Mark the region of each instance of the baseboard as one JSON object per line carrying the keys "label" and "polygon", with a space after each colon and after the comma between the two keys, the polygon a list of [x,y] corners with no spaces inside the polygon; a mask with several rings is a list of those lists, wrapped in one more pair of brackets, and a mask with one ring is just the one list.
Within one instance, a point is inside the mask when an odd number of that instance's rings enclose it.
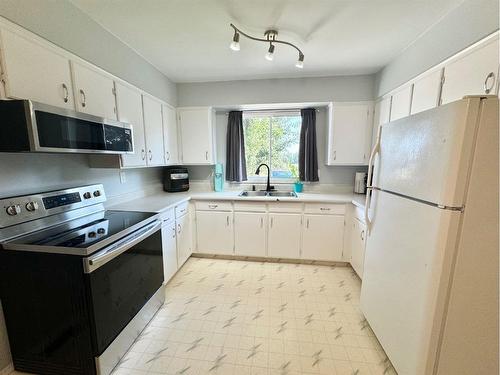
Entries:
{"label": "baseboard", "polygon": [[6,375],[12,373],[14,370],[13,363],[9,363],[7,366],[0,370],[0,375]]}
{"label": "baseboard", "polygon": [[199,253],[193,253],[191,257],[214,259],[236,260],[253,261],[258,262],[281,263],[301,264],[310,265],[335,266],[347,267],[350,265],[349,262],[328,261],[319,261],[299,259],[286,259],[280,258],[258,257],[249,256],[227,255],[222,255]]}

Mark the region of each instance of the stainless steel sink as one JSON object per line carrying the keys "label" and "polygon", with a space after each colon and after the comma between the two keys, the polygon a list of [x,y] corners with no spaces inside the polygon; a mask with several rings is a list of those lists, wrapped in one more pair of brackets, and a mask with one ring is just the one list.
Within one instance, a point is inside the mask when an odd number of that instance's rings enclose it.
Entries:
{"label": "stainless steel sink", "polygon": [[239,196],[248,197],[267,197],[265,196],[272,197],[291,197],[296,198],[297,196],[296,192],[290,191],[273,191],[269,192],[263,191],[244,191],[239,194]]}

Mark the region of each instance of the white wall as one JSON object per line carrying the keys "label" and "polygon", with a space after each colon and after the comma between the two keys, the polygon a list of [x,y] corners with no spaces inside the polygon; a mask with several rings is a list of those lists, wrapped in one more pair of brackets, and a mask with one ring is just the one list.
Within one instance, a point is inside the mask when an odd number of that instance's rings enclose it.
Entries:
{"label": "white wall", "polygon": [[177,104],[176,85],[152,65],[67,0],[0,0],[0,15],[17,24],[111,73],[160,98],[173,105]]}
{"label": "white wall", "polygon": [[379,97],[460,51],[499,29],[499,0],[466,0],[447,15],[412,44],[402,53],[377,74],[375,96]]}
{"label": "white wall", "polygon": [[[251,104],[345,101],[373,100],[374,76],[364,76],[344,76],[294,79],[277,79],[242,81],[234,81],[203,83],[186,83],[178,84],[178,106],[234,106]],[[317,115],[317,129],[318,159],[320,167],[320,184],[353,185],[355,172],[367,170],[363,167],[331,167],[325,166],[326,129],[327,123],[326,112],[323,108]],[[219,112],[216,117],[217,141],[217,162],[225,164],[225,149],[227,121],[227,115]],[[191,180],[202,180],[210,178],[213,167],[201,166],[189,167]]]}

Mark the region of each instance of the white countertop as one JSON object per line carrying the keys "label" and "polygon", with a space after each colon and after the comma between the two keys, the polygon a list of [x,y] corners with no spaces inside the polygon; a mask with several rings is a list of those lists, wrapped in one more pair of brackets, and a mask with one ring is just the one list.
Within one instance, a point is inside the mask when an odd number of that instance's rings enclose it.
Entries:
{"label": "white countertop", "polygon": [[314,202],[329,203],[351,203],[358,207],[364,208],[365,202],[365,195],[359,194],[340,194],[318,193],[298,193],[298,197],[243,197],[239,196],[241,191],[208,192],[196,191],[187,191],[189,192],[175,193],[160,192],[144,197],[135,199],[120,203],[115,204],[110,207],[112,209],[121,210],[151,212],[160,212],[164,211],[190,199],[195,200],[221,200],[238,201],[283,202],[303,202],[310,203]]}

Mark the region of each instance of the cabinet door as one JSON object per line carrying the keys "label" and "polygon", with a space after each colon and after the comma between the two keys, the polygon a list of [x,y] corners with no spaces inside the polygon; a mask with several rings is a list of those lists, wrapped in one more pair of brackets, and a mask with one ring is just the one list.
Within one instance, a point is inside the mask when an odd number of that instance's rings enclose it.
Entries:
{"label": "cabinet door", "polygon": [[373,128],[372,133],[371,150],[375,144],[378,131],[380,125],[387,124],[390,120],[391,96],[387,96],[376,102],[374,109]]}
{"label": "cabinet door", "polygon": [[165,157],[165,161],[166,165],[173,165],[178,164],[178,147],[177,124],[177,119],[176,112],[175,108],[165,105],[162,106],[163,114],[163,131],[164,137]]}
{"label": "cabinet door", "polygon": [[411,114],[415,114],[436,107],[439,103],[439,99],[441,84],[442,70],[440,69],[425,76],[414,82],[411,109]]}
{"label": "cabinet door", "polygon": [[373,103],[332,103],[329,125],[328,152],[328,165],[363,165],[367,164],[369,150],[371,142],[372,118]]}
{"label": "cabinet door", "polygon": [[494,39],[485,45],[454,61],[444,67],[444,81],[442,93],[442,105],[462,98],[467,95],[495,94],[496,88],[498,84],[499,44],[498,39]]}
{"label": "cabinet door", "polygon": [[190,218],[190,213],[176,219],[177,237],[176,235],[177,245],[177,252],[178,268],[180,268],[190,256],[192,252],[192,230]]}
{"label": "cabinet door", "polygon": [[150,166],[159,166],[164,165],[164,149],[163,140],[162,107],[162,103],[149,96],[143,95],[143,105],[144,121],[147,155],[147,164]]}
{"label": "cabinet door", "polygon": [[74,81],[76,107],[78,111],[109,119],[117,120],[116,111],[116,107],[114,91],[114,82],[111,77],[89,66],[72,61],[71,63]]}
{"label": "cabinet door", "polygon": [[213,164],[215,159],[214,152],[214,136],[213,129],[212,108],[184,108],[178,110],[179,120],[179,129],[181,133],[181,144],[182,162],[185,164]]}
{"label": "cabinet door", "polygon": [[235,255],[262,257],[266,257],[266,240],[267,216],[265,213],[245,212],[234,212],[234,219],[235,251]]}
{"label": "cabinet door", "polygon": [[122,155],[122,166],[126,167],[145,166],[146,164],[146,152],[142,104],[142,97],[139,91],[127,85],[116,82],[116,94],[118,118],[121,121],[130,123],[133,131],[134,153],[132,154]]}
{"label": "cabinet door", "polygon": [[1,56],[2,70],[4,74],[6,96],[10,98],[29,99],[51,105],[75,110],[69,59],[36,42],[27,39],[7,30],[1,30],[2,52]]}
{"label": "cabinet door", "polygon": [[281,258],[300,259],[300,254],[301,221],[301,214],[287,214],[269,213],[269,220],[268,245],[268,257]]}
{"label": "cabinet door", "polygon": [[407,85],[393,94],[391,102],[390,121],[394,121],[408,116],[410,115],[411,102],[412,90],[413,85]]}
{"label": "cabinet door", "polygon": [[362,279],[363,275],[364,261],[365,252],[366,234],[366,225],[357,219],[353,218],[352,228],[351,235],[351,264],[353,268],[360,278]]}
{"label": "cabinet door", "polygon": [[233,216],[232,212],[196,211],[196,224],[197,236],[198,252],[202,253],[217,254],[233,254],[234,243],[233,236]]}
{"label": "cabinet door", "polygon": [[169,281],[176,272],[178,268],[177,252],[176,235],[176,226],[175,222],[172,218],[171,220],[164,220],[162,227],[162,246],[163,256],[164,278],[165,283]]}
{"label": "cabinet door", "polygon": [[301,258],[309,260],[342,261],[344,226],[344,216],[340,215],[309,215],[304,215],[304,225],[302,241],[302,249]]}

